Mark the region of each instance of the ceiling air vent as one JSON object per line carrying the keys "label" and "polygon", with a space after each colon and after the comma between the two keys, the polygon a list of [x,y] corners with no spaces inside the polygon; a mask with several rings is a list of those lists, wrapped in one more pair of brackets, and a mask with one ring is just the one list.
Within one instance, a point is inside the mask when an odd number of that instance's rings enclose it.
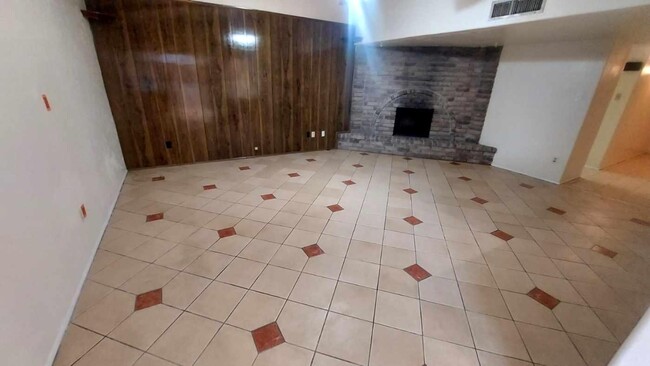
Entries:
{"label": "ceiling air vent", "polygon": [[502,18],[517,15],[541,12],[544,6],[545,0],[504,0],[502,1],[496,1],[492,3],[491,19]]}

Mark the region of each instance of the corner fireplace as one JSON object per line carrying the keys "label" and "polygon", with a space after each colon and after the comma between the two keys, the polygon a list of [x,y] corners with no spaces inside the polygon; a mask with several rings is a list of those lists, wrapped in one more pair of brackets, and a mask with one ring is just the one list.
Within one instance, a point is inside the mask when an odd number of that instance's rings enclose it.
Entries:
{"label": "corner fireplace", "polygon": [[434,109],[414,108],[397,107],[393,131],[393,136],[403,136],[412,137],[429,138],[432,121],[433,117]]}

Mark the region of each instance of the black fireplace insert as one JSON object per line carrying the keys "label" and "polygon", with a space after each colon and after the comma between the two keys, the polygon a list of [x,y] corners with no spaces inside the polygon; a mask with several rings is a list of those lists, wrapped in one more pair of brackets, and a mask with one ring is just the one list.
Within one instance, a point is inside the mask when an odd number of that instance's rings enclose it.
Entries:
{"label": "black fireplace insert", "polygon": [[403,136],[428,138],[429,136],[434,110],[432,109],[408,108],[398,107],[396,113],[395,122],[393,132],[393,136]]}

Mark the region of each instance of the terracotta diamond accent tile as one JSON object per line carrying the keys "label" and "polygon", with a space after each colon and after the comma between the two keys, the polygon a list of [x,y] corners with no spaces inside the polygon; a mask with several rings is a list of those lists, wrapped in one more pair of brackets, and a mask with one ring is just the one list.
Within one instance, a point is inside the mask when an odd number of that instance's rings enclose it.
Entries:
{"label": "terracotta diamond accent tile", "polygon": [[160,212],[155,214],[147,215],[146,220],[146,222],[150,222],[160,220],[164,218],[164,213]]}
{"label": "terracotta diamond accent tile", "polygon": [[333,205],[327,206],[328,209],[333,212],[338,212],[343,210],[345,209],[341,206],[337,204]]}
{"label": "terracotta diamond accent tile", "polygon": [[480,204],[484,204],[490,202],[486,200],[479,197],[475,197],[471,199],[473,201]]}
{"label": "terracotta diamond accent tile", "polygon": [[136,311],[148,308],[162,303],[162,298],[163,294],[162,292],[162,288],[156,290],[150,291],[136,296],[135,305],[134,310]]}
{"label": "terracotta diamond accent tile", "polygon": [[541,304],[552,310],[561,302],[551,295],[536,287],[530,291],[527,295]]}
{"label": "terracotta diamond accent tile", "polygon": [[228,227],[230,228],[225,228],[217,231],[220,238],[224,238],[236,235],[237,234],[235,228],[233,227]]}
{"label": "terracotta diamond accent tile", "polygon": [[591,250],[609,257],[612,258],[614,258],[618,253],[607,248],[597,245],[595,245],[595,246],[591,248]]}
{"label": "terracotta diamond accent tile", "polygon": [[423,268],[417,264],[414,264],[410,266],[403,269],[406,272],[417,281],[419,282],[431,276],[431,274],[429,273]]}
{"label": "terracotta diamond accent tile", "polygon": [[403,220],[412,225],[415,226],[420,224],[423,223],[422,221],[417,218],[413,216],[410,216],[403,219]]}
{"label": "terracotta diamond accent tile", "polygon": [[404,189],[403,191],[409,194],[414,194],[419,192],[411,188],[406,188],[408,189]]}
{"label": "terracotta diamond accent tile", "polygon": [[641,219],[635,218],[634,218],[630,220],[630,221],[637,224],[645,226],[649,226],[650,228],[650,222]]}
{"label": "terracotta diamond accent tile", "polygon": [[293,172],[295,173],[289,173],[288,176],[293,178],[294,177],[299,177],[300,175],[300,174]]}
{"label": "terracotta diamond accent tile", "polygon": [[153,182],[158,181],[164,181],[165,179],[165,177],[163,176],[157,176],[159,177],[154,177],[151,179]]}
{"label": "terracotta diamond accent tile", "polygon": [[354,164],[353,167],[357,168],[361,168],[364,166],[360,164]]}
{"label": "terracotta diamond accent tile", "polygon": [[405,157],[402,159],[409,161],[413,160],[413,159],[409,157]]}
{"label": "terracotta diamond accent tile", "polygon": [[263,194],[265,195],[261,195],[261,198],[266,201],[267,200],[277,199],[276,198],[273,194]]}
{"label": "terracotta diamond accent tile", "polygon": [[307,159],[306,160],[306,161],[311,162],[315,162],[316,160],[317,159],[309,158]]}
{"label": "terracotta diamond accent tile", "polygon": [[463,176],[462,176],[457,179],[459,179],[467,182],[472,180],[473,179]]}
{"label": "terracotta diamond accent tile", "polygon": [[365,156],[369,155],[370,154],[363,152],[361,153],[359,154]]}
{"label": "terracotta diamond accent tile", "polygon": [[549,207],[548,209],[547,207],[547,211],[554,213],[558,215],[562,215],[566,214],[566,211],[553,207]]}
{"label": "terracotta diamond accent tile", "polygon": [[416,172],[409,170],[404,170],[403,172],[410,175],[410,174],[414,174]]}
{"label": "terracotta diamond accent tile", "polygon": [[258,353],[261,353],[285,342],[284,338],[277,323],[274,322],[252,331],[252,336]]}
{"label": "terracotta diamond accent tile", "polygon": [[462,165],[460,163],[456,162],[452,162],[449,164],[456,166]]}
{"label": "terracotta diamond accent tile", "polygon": [[525,183],[521,183],[520,186],[524,188],[531,189],[536,188],[533,186]]}
{"label": "terracotta diamond accent tile", "polygon": [[505,232],[500,230],[497,230],[491,233],[492,235],[505,241],[508,241],[514,238],[513,236]]}
{"label": "terracotta diamond accent tile", "polygon": [[217,188],[215,184],[211,184],[209,185],[205,185],[204,184],[203,189],[207,191],[208,190],[218,189]]}
{"label": "terracotta diamond accent tile", "polygon": [[242,166],[240,167],[239,168],[240,171],[250,170],[251,168],[248,166]]}
{"label": "terracotta diamond accent tile", "polygon": [[354,181],[350,180],[345,180],[347,181],[343,181],[341,182],[348,186],[356,184]]}
{"label": "terracotta diamond accent tile", "polygon": [[304,252],[309,258],[324,254],[324,252],[317,244],[313,244],[302,248]]}

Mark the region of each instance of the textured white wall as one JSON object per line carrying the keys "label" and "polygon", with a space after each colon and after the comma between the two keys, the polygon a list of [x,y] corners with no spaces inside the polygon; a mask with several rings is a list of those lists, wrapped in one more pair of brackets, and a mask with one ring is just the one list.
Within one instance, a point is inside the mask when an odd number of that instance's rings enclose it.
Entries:
{"label": "textured white wall", "polygon": [[[82,0],[1,0],[0,5],[0,157],[0,255],[0,364],[21,366],[46,365],[52,360],[68,321],[79,290],[106,224],[126,171],[104,88],[89,26],[79,12]],[[53,111],[46,112],[41,94],[48,94]],[[80,204],[85,202],[89,215],[85,221],[81,219]]]}
{"label": "textured white wall", "polygon": [[605,41],[581,41],[522,45],[507,45],[503,49],[480,143],[499,148],[492,165],[555,183],[560,182],[606,62],[612,43]]}

